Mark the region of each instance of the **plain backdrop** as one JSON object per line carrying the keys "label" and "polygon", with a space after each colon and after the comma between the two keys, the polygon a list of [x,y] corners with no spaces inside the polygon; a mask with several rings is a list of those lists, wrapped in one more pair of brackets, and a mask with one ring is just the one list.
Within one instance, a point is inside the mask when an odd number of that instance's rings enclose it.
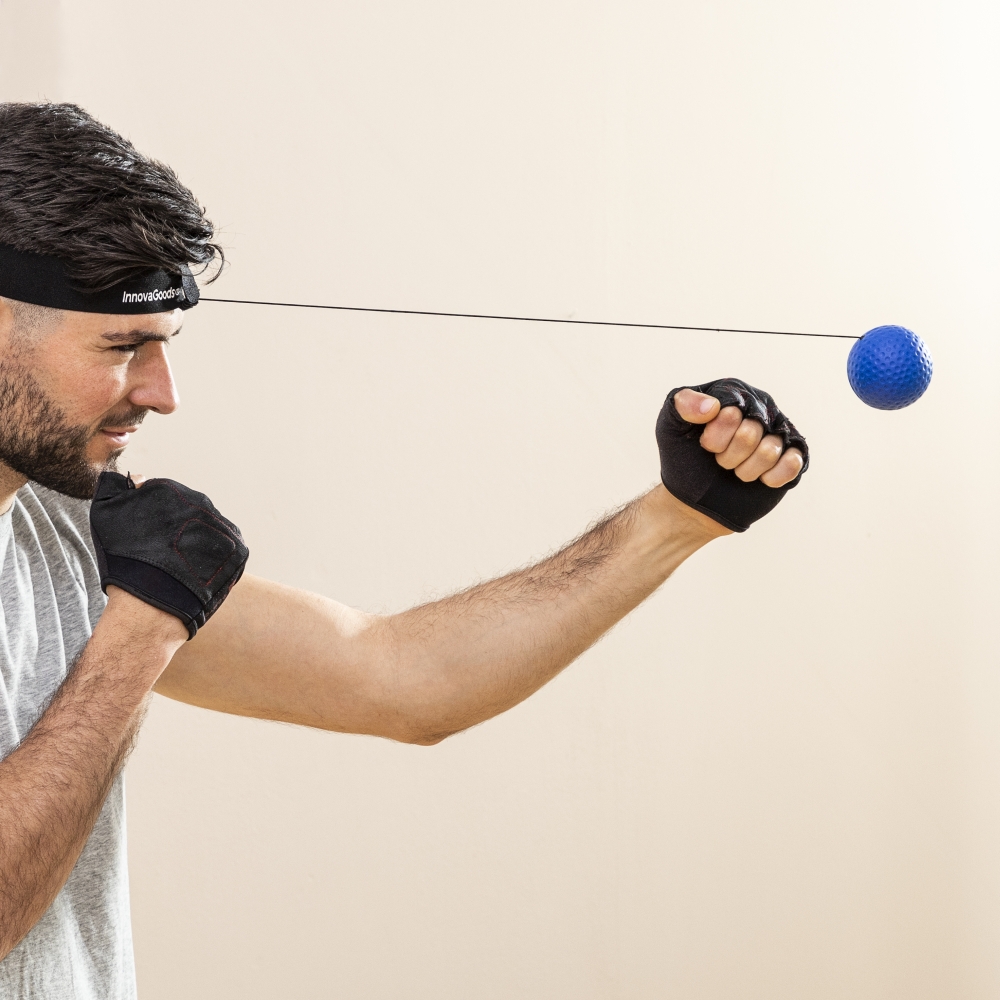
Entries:
{"label": "plain backdrop", "polygon": [[142,1000],[300,998],[820,1000],[994,998],[1000,990],[1000,682],[997,652],[997,452],[1000,13],[986,0],[698,0],[477,0],[177,1],[0,0],[0,98],[74,100],[176,169],[208,208],[232,262],[212,292],[238,298],[861,334],[879,323],[904,323],[925,337],[937,365],[931,390],[909,410],[869,410],[852,395],[844,371],[850,341],[566,327],[201,304],[171,349],[183,403],[177,415],[147,421],[126,462],[136,472],[174,477],[208,493],[247,535],[253,572],[373,610],[399,609],[538,558],[658,478],[653,421],[669,388],[734,374],[770,390],[810,439],[814,465],[800,488],[747,534],[712,543],[598,646],[534,698],[502,717],[430,749],[230,718],[156,699],[127,775],[134,932]]}

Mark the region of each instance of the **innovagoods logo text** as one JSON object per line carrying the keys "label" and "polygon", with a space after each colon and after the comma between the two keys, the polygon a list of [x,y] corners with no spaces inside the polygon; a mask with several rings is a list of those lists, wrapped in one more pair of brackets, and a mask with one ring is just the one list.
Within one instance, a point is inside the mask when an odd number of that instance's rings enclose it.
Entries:
{"label": "innovagoods logo text", "polygon": [[171,299],[184,299],[186,296],[183,288],[179,287],[162,290],[156,290],[149,292],[123,292],[123,303],[131,303],[156,302]]}

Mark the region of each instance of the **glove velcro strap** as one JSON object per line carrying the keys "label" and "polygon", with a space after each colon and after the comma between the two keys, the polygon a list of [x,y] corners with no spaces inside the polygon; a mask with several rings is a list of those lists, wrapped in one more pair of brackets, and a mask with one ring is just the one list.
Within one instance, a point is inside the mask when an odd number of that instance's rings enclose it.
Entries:
{"label": "glove velcro strap", "polygon": [[102,580],[102,588],[106,593],[108,584],[117,586],[143,601],[179,618],[188,629],[190,638],[194,637],[200,625],[204,624],[205,616],[201,602],[189,589],[162,570],[148,563],[125,557],[105,554],[104,559],[107,569],[106,575]]}

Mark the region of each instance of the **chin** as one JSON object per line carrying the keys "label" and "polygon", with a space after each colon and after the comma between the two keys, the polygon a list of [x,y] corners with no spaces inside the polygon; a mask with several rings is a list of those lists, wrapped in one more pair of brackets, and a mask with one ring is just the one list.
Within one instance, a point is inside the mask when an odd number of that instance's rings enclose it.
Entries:
{"label": "chin", "polygon": [[104,471],[117,471],[119,459],[126,449],[122,448],[109,452],[106,457],[99,457],[89,458],[88,463],[90,467],[94,472],[95,477]]}

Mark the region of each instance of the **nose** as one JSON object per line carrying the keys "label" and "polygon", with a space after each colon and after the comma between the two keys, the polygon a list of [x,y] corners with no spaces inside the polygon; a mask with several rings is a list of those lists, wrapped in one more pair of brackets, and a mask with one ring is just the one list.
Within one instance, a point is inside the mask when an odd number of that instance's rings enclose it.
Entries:
{"label": "nose", "polygon": [[166,351],[166,346],[163,342],[151,341],[143,345],[131,366],[130,375],[134,383],[128,394],[129,403],[163,414],[172,413],[180,403]]}

